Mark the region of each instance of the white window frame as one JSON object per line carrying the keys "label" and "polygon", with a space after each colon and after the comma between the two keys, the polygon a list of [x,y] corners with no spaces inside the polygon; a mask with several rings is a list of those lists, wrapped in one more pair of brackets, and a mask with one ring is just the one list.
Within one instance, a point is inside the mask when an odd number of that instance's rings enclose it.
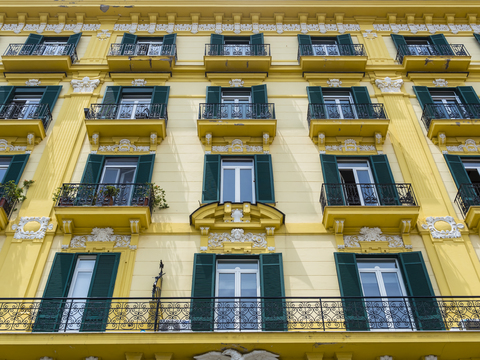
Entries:
{"label": "white window frame", "polygon": [[[231,260],[217,260],[216,263],[215,290],[215,297],[218,298],[219,288],[219,280],[220,274],[235,274],[235,307],[238,311],[240,308],[239,304],[242,299],[241,294],[241,274],[256,274],[257,284],[257,297],[261,297],[260,278],[260,264],[258,260],[254,259],[233,259]],[[240,269],[238,266],[234,269],[219,269],[218,267],[219,263],[241,263],[244,262],[256,262],[257,266],[257,269]],[[241,329],[240,326],[235,326],[235,330],[225,330],[228,331],[261,331],[261,305],[262,304],[258,303],[257,312],[258,310],[258,325],[257,329]],[[239,314],[235,313],[235,315],[232,314],[232,318],[239,319]],[[217,319],[215,319],[215,324],[217,324]],[[218,303],[218,300],[215,301]],[[236,323],[240,323],[239,321]]]}
{"label": "white window frame", "polygon": [[[117,164],[113,165],[108,165],[108,161],[109,159],[108,156],[105,160],[105,164],[103,166],[102,170],[102,174],[100,178],[100,183],[102,184],[104,179],[105,173],[107,168],[135,168],[134,174],[133,175],[133,179],[135,179],[136,174],[138,166],[138,161],[134,165],[133,161],[132,163],[125,163],[125,165],[119,165]],[[114,183],[121,183],[123,184],[118,177],[119,177],[119,174],[117,174],[117,179]]]}
{"label": "white window frame", "polygon": [[[373,174],[370,164],[368,160],[345,159],[345,162],[339,161],[337,163],[337,167],[340,175],[340,170],[343,169],[352,170],[354,175],[355,181],[357,185],[357,189],[359,196],[360,201],[362,206],[366,206],[364,201],[363,194],[363,190],[360,184],[366,184],[364,183],[360,183],[358,176],[357,171],[361,170],[363,171],[367,170],[370,180],[370,184],[372,184],[371,189],[373,193],[377,200],[377,204],[369,203],[367,206],[378,206],[379,204],[378,200],[379,200],[378,194],[376,188],[373,184],[375,184],[375,180]],[[358,163],[367,164],[367,167],[354,166],[350,165],[353,163]],[[343,178],[340,176],[343,184],[348,184],[343,182]],[[348,161],[348,165],[346,164]]]}
{"label": "white window frame", "polygon": [[35,113],[35,105],[39,105],[41,100],[42,95],[15,95],[12,101],[13,104],[18,104],[22,103],[23,105],[22,113],[16,118],[19,119],[32,119],[34,118],[28,115],[33,112],[34,115]]}
{"label": "white window frame", "polygon": [[[149,105],[151,104],[151,99],[147,98],[139,97],[138,98],[134,97],[128,98],[130,97],[125,97],[127,98],[122,98],[120,102],[120,106],[118,110],[117,117],[119,119],[136,119],[136,110],[142,106]],[[121,114],[124,107],[131,107],[131,110],[130,117],[121,117]]]}
{"label": "white window frame", "polygon": [[[445,115],[447,115],[449,119],[463,119],[462,113],[458,105],[463,105],[462,101],[460,99],[457,94],[453,92],[453,93],[454,94],[445,96],[446,95],[435,95],[435,93],[431,94],[432,99],[434,102],[434,104],[441,105],[439,104],[444,105],[444,109]],[[451,116],[454,115],[451,111],[448,111],[450,105],[451,107],[452,105],[456,105],[457,106],[457,110],[459,117]],[[455,104],[451,104],[454,100]]]}
{"label": "white window frame", "polygon": [[[163,41],[139,41],[135,44],[138,45],[147,45],[148,47],[146,54],[141,54],[139,55],[156,56],[160,56],[162,52],[163,45]],[[135,56],[138,52],[140,51],[136,51]],[[136,48],[140,50],[140,47]]]}
{"label": "white window frame", "polygon": [[[340,56],[340,53],[337,40],[330,39],[326,39],[323,41],[332,41],[335,43],[331,44],[312,43],[312,47],[313,53],[316,56]],[[321,39],[316,39],[312,41],[321,41]],[[319,49],[323,49],[323,51],[319,52],[318,51]]]}
{"label": "white window frame", "polygon": [[[236,158],[234,159],[221,159],[221,172],[220,203],[223,204],[224,202],[223,195],[224,191],[224,169],[235,169],[235,199],[234,203],[241,203],[240,196],[241,196],[240,191],[240,169],[252,169],[252,199],[251,204],[256,203],[255,192],[255,168],[254,159],[243,158]],[[241,165],[223,165],[227,163],[227,162],[231,164],[235,162],[247,162],[251,162],[251,166]]]}
{"label": "white window frame", "polygon": [[0,170],[5,170],[5,174],[0,178],[0,184],[4,183],[3,182],[3,179],[8,171],[8,169],[11,163],[13,158],[11,158],[8,164],[6,164],[0,165]]}
{"label": "white window frame", "polygon": [[245,95],[229,95],[228,96],[229,92],[222,92],[221,97],[221,102],[224,108],[222,112],[226,114],[226,117],[221,117],[228,119],[240,119],[247,118],[247,114],[252,98],[251,92],[249,93],[245,92]]}
{"label": "white window frame", "polygon": [[[67,47],[67,41],[45,41],[41,44],[44,48],[41,55],[44,56],[50,56],[55,55],[55,56],[59,55],[63,55],[65,48],[66,45]],[[49,53],[49,48],[51,47],[53,51],[54,50],[52,53]]]}
{"label": "white window frame", "polygon": [[[341,103],[342,100],[348,100],[350,106],[351,106],[353,117],[354,119],[358,119],[358,116],[356,112],[354,99],[351,93],[348,94],[350,95],[323,95],[325,106],[337,106],[339,115],[340,115],[339,119],[345,119],[343,111],[342,105],[346,105]],[[333,100],[335,101],[335,105],[333,104],[328,104],[327,105],[326,100],[332,101]],[[326,108],[326,117],[329,118],[328,108],[327,110]]]}
{"label": "white window frame", "polygon": [[[394,268],[382,268],[378,266],[370,268],[358,268],[360,282],[362,287],[362,292],[366,297],[361,278],[361,273],[374,273],[376,277],[379,290],[381,297],[388,297],[383,280],[382,273],[396,273],[402,295],[400,296],[408,296],[406,291],[405,284],[400,268],[398,260],[393,258],[364,258],[360,259],[357,259],[357,262],[382,261],[390,261],[395,263],[396,267]],[[388,329],[371,329],[371,331],[406,331],[415,330],[415,322],[413,316],[412,310],[407,302],[405,302],[410,319],[411,324],[413,329],[400,328],[396,329],[393,320],[389,314],[391,310],[386,311],[385,314],[388,324]],[[383,302],[383,307],[385,308],[389,307],[389,301]],[[368,310],[366,315],[369,316]],[[368,302],[368,299],[364,300]]]}

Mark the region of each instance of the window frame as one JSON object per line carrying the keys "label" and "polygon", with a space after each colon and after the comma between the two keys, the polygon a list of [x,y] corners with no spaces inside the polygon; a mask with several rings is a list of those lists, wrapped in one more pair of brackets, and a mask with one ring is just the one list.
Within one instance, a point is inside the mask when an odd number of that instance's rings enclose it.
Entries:
{"label": "window frame", "polygon": [[[251,158],[226,158],[222,157],[220,167],[221,173],[220,177],[221,181],[220,188],[220,204],[224,204],[224,170],[227,169],[229,170],[234,169],[235,171],[235,182],[234,186],[235,194],[235,201],[228,201],[226,202],[239,203],[243,203],[246,201],[241,201],[241,178],[240,174],[242,169],[251,169],[252,175],[252,188],[251,199],[250,203],[256,203],[255,188],[255,160]],[[224,166],[224,162],[250,162],[251,166],[242,165],[244,166],[237,165],[235,166]]]}

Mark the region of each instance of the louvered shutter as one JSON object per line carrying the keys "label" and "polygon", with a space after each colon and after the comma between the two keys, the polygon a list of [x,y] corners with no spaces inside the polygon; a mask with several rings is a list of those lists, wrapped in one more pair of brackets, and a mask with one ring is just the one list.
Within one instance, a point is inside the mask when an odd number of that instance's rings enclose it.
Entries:
{"label": "louvered shutter", "polygon": [[0,86],[0,108],[1,110],[3,104],[9,104],[12,100],[14,95],[15,89],[15,87],[13,86]]}
{"label": "louvered shutter", "polygon": [[[40,100],[40,104],[44,104],[49,107],[48,108],[48,112],[49,110],[51,114],[52,113],[56,102],[60,93],[62,89],[62,86],[47,86]],[[48,115],[47,109],[44,109],[40,108],[39,118],[43,118],[43,117]]]}
{"label": "louvered shutter", "polygon": [[284,285],[283,262],[281,253],[272,253],[270,254],[260,254],[260,264],[261,296],[264,298],[271,298],[269,299],[263,299],[262,310],[263,308],[262,319],[262,331],[287,331],[287,327],[286,304],[284,299],[285,295]]}
{"label": "louvered shutter", "polygon": [[95,184],[99,183],[105,157],[106,156],[94,154],[89,154],[82,178],[81,183],[84,184]]}
{"label": "louvered shutter", "polygon": [[391,37],[397,50],[397,60],[401,62],[403,62],[403,58],[404,56],[409,54],[408,47],[408,46],[404,37],[405,36],[395,34],[391,34]]}
{"label": "louvered shutter", "polygon": [[154,86],[153,93],[151,100],[152,107],[151,112],[152,118],[166,118],[166,113],[168,101],[169,93],[169,86]]}
{"label": "louvered shutter", "polygon": [[370,119],[375,118],[373,110],[371,105],[371,101],[369,93],[367,87],[361,86],[350,87],[355,104],[358,119]]}
{"label": "louvered shutter", "polygon": [[35,52],[34,51],[37,45],[41,44],[45,38],[41,35],[35,34],[31,33],[33,34],[30,34],[25,42],[23,47],[18,55],[30,55]]}
{"label": "louvered shutter", "polygon": [[162,53],[161,54],[165,56],[174,56],[176,52],[175,50],[176,44],[176,38],[177,34],[176,33],[174,34],[168,34],[163,37],[162,49]]}
{"label": "louvered shutter", "polygon": [[220,155],[206,154],[204,162],[203,188],[202,195],[202,203],[206,203],[219,202],[220,200],[221,164],[221,159]]}
{"label": "louvered shutter", "polygon": [[215,119],[221,119],[221,105],[216,105],[221,103],[221,86],[207,86],[206,102],[204,110],[204,114],[199,114],[200,118]]}
{"label": "louvered shutter", "polygon": [[340,55],[347,56],[355,55],[355,53],[352,39],[350,34],[343,34],[337,36],[337,43],[339,46],[339,51]]}
{"label": "louvered shutter", "polygon": [[386,155],[370,155],[370,161],[374,178],[375,179],[377,194],[379,198],[380,204],[385,206],[392,205],[401,205],[399,199],[398,192],[396,187],[394,178],[389,165],[388,159]]}
{"label": "louvered shutter", "polygon": [[448,42],[443,34],[437,34],[435,35],[431,35],[430,38],[431,42],[436,46],[435,50],[439,52],[439,55],[454,55],[454,53],[451,48]]}
{"label": "louvered shutter", "polygon": [[150,183],[151,181],[153,170],[155,159],[155,154],[151,154],[147,155],[142,155],[138,157],[137,169],[136,170],[135,183],[140,184]]}
{"label": "louvered shutter", "polygon": [[224,36],[219,34],[211,34],[210,43],[210,48],[208,56],[209,55],[223,55],[224,53],[224,46],[223,48],[224,42]]}
{"label": "louvered shutter", "polygon": [[29,158],[29,154],[23,154],[21,155],[13,155],[7,171],[4,176],[3,183],[6,183],[13,180],[17,185],[20,180],[22,174],[26,166],[27,162]]}
{"label": "louvered shutter", "polygon": [[300,56],[304,56],[313,55],[313,50],[311,36],[309,35],[301,34],[297,34],[298,41],[299,45],[299,52]]}
{"label": "louvered shutter", "polygon": [[137,42],[137,36],[129,33],[124,33],[121,43],[122,47],[122,55],[136,55],[135,46]]}
{"label": "louvered shutter", "polygon": [[326,119],[326,110],[323,97],[322,91],[322,87],[318,86],[307,86],[307,92],[309,104],[309,109],[310,119]]}
{"label": "louvered shutter", "polygon": [[267,87],[265,83],[261,85],[256,85],[251,87],[252,98],[253,104],[253,111],[252,118],[255,119],[271,118],[275,118],[275,113],[271,114],[268,105]]}
{"label": "louvered shutter", "polygon": [[260,55],[264,56],[267,55],[264,45],[264,34],[262,33],[257,33],[259,34],[254,34],[250,36],[250,44],[252,48],[251,54],[255,55]]}
{"label": "louvered shutter", "polygon": [[73,54],[75,54],[77,46],[81,38],[82,34],[83,33],[77,33],[75,34],[70,36],[67,41],[67,49],[68,53],[65,55],[68,55],[72,56],[72,61],[73,59]]}
{"label": "louvered shutter", "polygon": [[256,201],[262,203],[275,203],[273,172],[271,156],[270,154],[264,154],[262,155],[254,155],[255,171],[255,181],[256,197]]}
{"label": "louvered shutter", "polygon": [[322,168],[324,184],[323,185],[326,193],[327,201],[327,205],[334,206],[345,205],[343,188],[341,183],[336,156],[334,155],[320,154],[320,159]]}
{"label": "louvered shutter", "polygon": [[192,299],[190,312],[191,316],[191,327],[193,331],[214,331],[214,311],[215,303],[212,298],[215,296],[215,283],[216,261],[216,254],[201,254],[195,254],[194,260],[192,282],[192,288],[191,297],[197,299]]}
{"label": "louvered shutter", "polygon": [[[413,89],[422,108],[425,112],[425,106],[428,104],[434,104],[433,99],[430,94],[428,87],[424,86],[413,86]],[[429,112],[431,111],[430,108],[427,108],[426,111]]]}

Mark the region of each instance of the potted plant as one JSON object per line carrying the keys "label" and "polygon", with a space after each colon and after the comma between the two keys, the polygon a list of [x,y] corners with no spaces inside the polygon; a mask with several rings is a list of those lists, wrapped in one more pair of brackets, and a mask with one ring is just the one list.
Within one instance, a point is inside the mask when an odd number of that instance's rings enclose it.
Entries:
{"label": "potted plant", "polygon": [[114,198],[120,193],[120,189],[115,186],[111,185],[106,185],[102,187],[100,191],[100,195],[103,196],[103,200],[102,205],[106,205],[111,206],[113,205]]}
{"label": "potted plant", "polygon": [[53,200],[56,204],[58,200],[58,206],[73,206],[73,200],[77,193],[77,191],[76,187],[68,184],[64,184],[63,186],[57,188],[53,194],[52,200]]}
{"label": "potted plant", "polygon": [[[3,191],[2,196],[0,200],[0,207],[4,207],[5,204],[8,203],[13,207],[18,201],[23,202],[26,198],[26,192],[28,189],[34,182],[33,180],[25,180],[22,187],[17,185],[13,179],[2,185]],[[17,209],[12,209],[15,210]]]}
{"label": "potted plant", "polygon": [[[166,201],[166,195],[165,191],[158,185],[152,184],[150,185],[153,185],[153,209],[164,209],[169,207],[169,206]],[[146,201],[145,205],[148,205],[148,199],[145,199]]]}

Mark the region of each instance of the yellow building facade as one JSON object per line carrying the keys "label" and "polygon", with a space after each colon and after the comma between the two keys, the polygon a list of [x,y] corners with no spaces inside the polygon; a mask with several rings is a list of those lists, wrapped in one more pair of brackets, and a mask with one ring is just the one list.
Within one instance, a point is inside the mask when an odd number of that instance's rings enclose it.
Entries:
{"label": "yellow building facade", "polygon": [[[0,359],[17,360],[153,360],[182,360],[216,351],[198,360],[240,360],[240,356],[266,359],[349,360],[445,360],[479,358],[480,286],[480,30],[477,1],[233,1],[221,2],[134,0],[112,4],[91,0],[73,2],[4,0],[0,9],[0,265]],[[13,190],[32,179],[24,201],[15,198]],[[158,186],[165,191],[166,207]]]}

